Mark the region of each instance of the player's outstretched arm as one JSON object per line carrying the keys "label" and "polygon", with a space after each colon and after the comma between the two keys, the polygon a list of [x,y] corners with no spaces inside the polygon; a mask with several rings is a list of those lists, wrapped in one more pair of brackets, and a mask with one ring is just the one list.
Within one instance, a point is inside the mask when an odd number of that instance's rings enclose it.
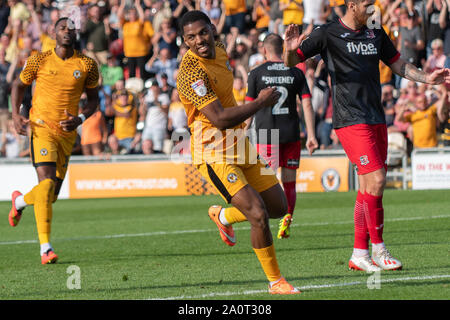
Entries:
{"label": "player's outstretched arm", "polygon": [[310,155],[317,149],[319,145],[318,144],[315,133],[315,116],[310,97],[302,100],[302,105],[305,123],[306,124],[307,136],[306,147]]}
{"label": "player's outstretched arm", "polygon": [[305,35],[299,32],[298,26],[290,24],[287,28],[284,35],[284,43],[283,60],[286,66],[293,67],[300,63],[301,61],[297,54],[297,50],[304,39]]}
{"label": "player's outstretched arm", "polygon": [[24,94],[26,89],[28,85],[23,83],[18,77],[15,81],[13,81],[11,92],[12,112],[12,117],[14,124],[15,129],[18,134],[26,136],[27,132],[26,128],[29,120],[20,114],[20,107],[23,100]]}
{"label": "player's outstretched arm", "polygon": [[214,126],[221,130],[232,128],[243,122],[262,108],[275,105],[281,94],[273,87],[261,90],[257,98],[253,101],[239,106],[224,109],[219,100],[217,99],[204,107],[200,110],[211,122]]}
{"label": "player's outstretched arm", "polygon": [[436,70],[431,73],[427,73],[422,70],[420,70],[412,64],[407,62],[400,58],[394,63],[390,65],[390,67],[394,73],[409,80],[435,85],[443,83],[447,83],[450,84],[450,69],[446,68]]}

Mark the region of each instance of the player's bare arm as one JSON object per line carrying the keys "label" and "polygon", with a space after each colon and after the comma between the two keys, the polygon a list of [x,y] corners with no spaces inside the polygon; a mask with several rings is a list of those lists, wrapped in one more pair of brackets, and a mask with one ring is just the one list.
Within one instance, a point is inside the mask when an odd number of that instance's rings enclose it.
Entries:
{"label": "player's bare arm", "polygon": [[24,95],[26,89],[28,85],[23,83],[18,77],[12,84],[11,94],[12,110],[12,117],[14,124],[15,129],[18,134],[26,136],[27,134],[27,126],[30,121],[20,114],[20,108]]}
{"label": "player's bare arm", "polygon": [[221,130],[232,128],[243,122],[262,108],[275,105],[281,94],[274,88],[266,88],[261,90],[257,98],[253,101],[239,106],[224,109],[219,100],[215,100],[200,110],[211,122],[216,127]]}
{"label": "player's bare arm", "polygon": [[[82,113],[86,119],[90,117],[96,110],[99,102],[98,95],[98,87],[94,88],[86,88],[87,103]],[[80,118],[83,116],[72,115],[66,110],[67,119],[60,122],[63,131],[69,132],[75,130],[78,126],[82,124],[83,120]]]}
{"label": "player's bare arm", "polygon": [[294,25],[289,25],[286,30],[284,36],[284,43],[283,60],[286,66],[290,67],[294,67],[296,65],[301,62],[301,61],[297,54],[297,50],[304,39],[306,34],[300,34],[298,26]]}
{"label": "player's bare arm", "polygon": [[307,136],[306,147],[310,155],[319,147],[315,134],[315,117],[314,112],[310,98],[304,98],[302,101],[302,105],[304,117],[305,125],[306,123]]}
{"label": "player's bare arm", "polygon": [[436,70],[431,73],[427,73],[419,69],[413,65],[407,62],[402,59],[398,59],[397,61],[390,66],[394,73],[409,80],[435,85],[440,84],[445,82],[450,84],[450,69],[445,68]]}

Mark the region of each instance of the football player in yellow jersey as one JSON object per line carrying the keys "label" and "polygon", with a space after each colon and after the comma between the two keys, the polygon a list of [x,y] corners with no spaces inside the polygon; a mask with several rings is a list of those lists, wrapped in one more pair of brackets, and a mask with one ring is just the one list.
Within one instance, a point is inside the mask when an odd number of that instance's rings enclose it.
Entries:
{"label": "football player in yellow jersey", "polygon": [[229,246],[235,245],[236,241],[232,224],[238,222],[249,221],[251,226],[251,243],[269,282],[269,292],[273,294],[297,294],[299,290],[290,285],[281,275],[275,253],[272,236],[269,225],[269,218],[281,218],[287,210],[286,197],[273,171],[261,161],[255,150],[243,133],[243,122],[249,117],[262,108],[274,106],[281,94],[274,88],[265,88],[254,101],[238,106],[233,96],[233,74],[223,45],[215,42],[215,28],[208,17],[200,11],[190,11],[183,15],[180,25],[183,33],[184,41],[190,49],[183,58],[177,80],[177,87],[188,118],[188,124],[191,130],[191,149],[194,164],[207,181],[216,188],[226,202],[233,206],[226,208],[219,206],[210,207],[208,214],[218,227],[221,238]]}
{"label": "football player in yellow jersey", "polygon": [[[39,183],[29,192],[24,195],[18,191],[14,191],[12,195],[12,208],[9,215],[9,222],[12,227],[17,226],[21,218],[23,210],[28,205],[34,206],[38,235],[41,247],[41,264],[55,263],[58,258],[50,243],[50,237],[52,214],[52,203],[56,201],[60,189],[67,170],[68,162],[76,137],[76,128],[97,109],[98,101],[98,91],[97,87],[99,75],[97,66],[94,60],[83,55],[74,49],[76,33],[73,22],[66,17],[60,19],[55,23],[56,39],[56,47],[51,50],[34,55],[29,57],[19,77],[13,84],[11,96],[13,109],[12,114],[16,131],[23,136],[27,134],[27,124],[31,129],[30,144],[32,161],[37,173]],[[19,112],[25,89],[34,82],[35,86],[29,120],[22,116]],[[80,97],[84,90],[87,95],[87,104],[82,113],[77,116]]]}

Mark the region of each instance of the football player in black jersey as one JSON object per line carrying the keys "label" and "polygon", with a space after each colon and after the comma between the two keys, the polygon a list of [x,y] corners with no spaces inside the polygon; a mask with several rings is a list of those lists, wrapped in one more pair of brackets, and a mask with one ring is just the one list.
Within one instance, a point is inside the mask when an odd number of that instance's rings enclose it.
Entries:
{"label": "football player in black jersey", "polygon": [[[402,59],[379,22],[374,15],[374,0],[345,0],[347,11],[342,18],[317,28],[307,37],[300,35],[296,26],[290,26],[286,29],[284,42],[285,48],[283,56],[286,66],[292,66],[319,53],[325,62],[332,82],[333,106],[333,126],[345,151],[351,162],[357,165],[359,184],[359,189],[355,204],[354,214],[355,232],[354,250],[349,262],[349,268],[366,271],[393,270],[402,268],[402,263],[391,255],[385,246],[383,240],[384,212],[382,200],[386,181],[387,133],[384,112],[381,103],[379,60],[383,61],[395,73],[410,80],[436,85],[445,82],[450,84],[450,69],[443,68],[428,74]],[[369,255],[369,237],[372,244],[372,256]]]}
{"label": "football player in black jersey", "polygon": [[247,101],[253,101],[258,95],[260,91],[268,87],[276,87],[281,94],[280,99],[272,108],[265,108],[258,111],[253,118],[256,134],[256,146],[258,152],[275,171],[281,166],[281,179],[288,203],[288,212],[280,221],[280,225],[277,237],[281,239],[290,237],[290,229],[296,201],[296,171],[299,166],[301,148],[300,135],[300,120],[297,107],[297,97],[301,97],[305,124],[306,122],[307,136],[306,146],[310,154],[318,147],[315,132],[314,113],[311,103],[311,96],[306,79],[302,71],[295,67],[285,67],[282,57],[283,49],[283,40],[278,34],[270,34],[263,40],[266,62],[251,71],[248,78]]}

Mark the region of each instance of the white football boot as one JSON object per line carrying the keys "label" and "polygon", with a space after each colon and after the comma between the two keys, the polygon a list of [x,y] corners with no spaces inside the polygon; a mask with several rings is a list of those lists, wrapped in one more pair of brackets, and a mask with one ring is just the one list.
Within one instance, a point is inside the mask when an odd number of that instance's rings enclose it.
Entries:
{"label": "white football boot", "polygon": [[372,262],[384,270],[398,270],[402,269],[402,264],[399,260],[394,258],[387,249],[383,248],[377,252],[372,252]]}
{"label": "white football boot", "polygon": [[369,256],[369,255],[361,257],[356,257],[352,256],[349,261],[349,269],[352,270],[359,270],[369,272],[373,272],[382,271],[382,269],[373,263]]}

